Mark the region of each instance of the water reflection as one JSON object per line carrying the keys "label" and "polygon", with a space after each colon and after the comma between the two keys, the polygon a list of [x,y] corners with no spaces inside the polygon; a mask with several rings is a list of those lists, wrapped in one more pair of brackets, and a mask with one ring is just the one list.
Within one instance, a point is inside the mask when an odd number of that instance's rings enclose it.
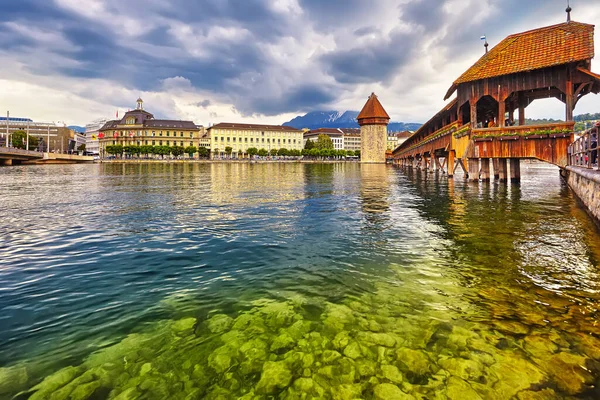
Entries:
{"label": "water reflection", "polygon": [[[143,397],[250,398],[255,396],[337,398],[341,392],[357,398],[386,397],[391,387],[416,398],[501,398],[542,396],[595,398],[600,375],[597,310],[599,285],[600,237],[554,171],[525,171],[521,185],[467,182],[412,170],[404,171],[382,165],[332,164],[120,164],[47,168],[21,167],[0,170],[7,189],[0,202],[2,236],[8,244],[0,262],[1,353],[0,396],[29,389],[56,370],[65,377],[61,392],[89,390],[90,399],[124,394]],[[34,205],[55,217],[42,216],[30,212]],[[50,385],[33,389],[42,397]]]}

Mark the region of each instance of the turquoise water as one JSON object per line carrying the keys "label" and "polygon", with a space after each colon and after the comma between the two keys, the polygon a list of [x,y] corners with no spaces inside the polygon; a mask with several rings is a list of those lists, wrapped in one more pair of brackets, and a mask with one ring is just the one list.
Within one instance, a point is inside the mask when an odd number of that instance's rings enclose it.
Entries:
{"label": "turquoise water", "polygon": [[499,399],[600,398],[600,330],[597,313],[600,285],[600,234],[554,169],[524,166],[522,184],[474,183],[385,166],[339,164],[121,164],[11,167],[0,169],[0,398],[105,399],[163,398],[256,399],[279,398],[386,399],[403,398]]}

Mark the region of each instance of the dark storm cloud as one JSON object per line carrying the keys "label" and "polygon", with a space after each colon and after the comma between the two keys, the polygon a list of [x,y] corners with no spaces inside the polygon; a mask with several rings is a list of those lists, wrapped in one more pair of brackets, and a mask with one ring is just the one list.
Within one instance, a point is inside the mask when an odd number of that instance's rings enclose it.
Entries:
{"label": "dark storm cloud", "polygon": [[[455,15],[444,9],[444,0],[395,1],[387,0],[372,2],[361,0],[298,0],[301,13],[277,11],[269,0],[171,0],[167,1],[131,0],[103,0],[102,17],[80,13],[78,9],[57,5],[67,1],[19,0],[0,11],[0,53],[9,53],[36,75],[61,75],[106,79],[126,88],[144,91],[162,91],[165,79],[180,77],[187,79],[195,89],[212,92],[219,101],[231,104],[244,115],[263,114],[270,115],[329,107],[360,84],[392,82],[404,68],[425,53],[433,54],[440,63],[459,54],[476,53],[480,35],[487,34],[491,44],[497,43],[514,26],[534,14],[539,19],[560,14],[555,9],[562,0],[502,0],[472,1],[467,15],[479,15],[484,7],[494,7],[493,12],[479,20],[471,18],[468,24],[464,23],[465,14]],[[301,55],[285,48],[288,43],[298,46],[315,46]],[[305,38],[323,38],[324,45],[309,43]],[[31,55],[44,54],[44,60]]]}
{"label": "dark storm cloud", "polygon": [[199,107],[206,109],[207,107],[211,105],[211,101],[208,99],[206,99],[199,102],[194,103],[193,105]]}
{"label": "dark storm cloud", "polygon": [[354,33],[354,35],[359,36],[363,36],[376,33],[378,32],[378,29],[376,27],[372,26],[366,26],[368,27],[363,27],[355,30]]}
{"label": "dark storm cloud", "polygon": [[411,60],[412,44],[415,37],[415,33],[396,32],[391,34],[390,38],[383,38],[346,51],[334,51],[326,54],[321,58],[326,69],[338,82],[346,84],[374,82],[385,82],[392,78],[396,70]]}
{"label": "dark storm cloud", "polygon": [[337,93],[333,88],[324,86],[317,86],[310,84],[297,86],[289,90],[285,94],[273,97],[265,97],[257,99],[241,98],[238,100],[240,105],[236,107],[241,114],[245,116],[250,116],[256,114],[263,114],[269,116],[273,116],[293,110],[318,109],[322,108],[331,102],[336,99]]}

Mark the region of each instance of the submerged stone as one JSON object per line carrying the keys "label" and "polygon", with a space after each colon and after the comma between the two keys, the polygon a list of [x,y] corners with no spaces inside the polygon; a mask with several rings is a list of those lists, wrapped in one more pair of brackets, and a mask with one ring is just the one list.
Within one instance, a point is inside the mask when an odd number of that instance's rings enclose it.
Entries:
{"label": "submerged stone", "polygon": [[539,391],[522,391],[517,394],[517,399],[520,400],[558,400],[559,398],[553,389],[544,389]]}
{"label": "submerged stone", "polygon": [[223,346],[216,349],[209,357],[208,361],[208,365],[220,374],[224,372],[231,367],[233,363],[233,359],[236,355],[237,351],[233,349],[228,346]]}
{"label": "submerged stone", "polygon": [[483,400],[481,396],[469,385],[469,383],[457,377],[450,377],[447,382],[446,395],[448,399],[453,400]]}
{"label": "submerged stone", "polygon": [[415,350],[407,348],[401,348],[397,350],[396,354],[400,370],[404,372],[409,372],[413,373],[417,375],[424,375],[430,372],[430,368],[431,364],[429,358],[425,352],[420,350]]}
{"label": "submerged stone", "polygon": [[414,399],[414,397],[401,391],[397,386],[392,384],[387,383],[383,383],[378,385],[374,389],[374,398],[378,400],[405,400]]}
{"label": "submerged stone", "polygon": [[232,318],[224,314],[216,314],[210,318],[207,322],[207,326],[211,333],[216,334],[221,334],[228,330],[232,326],[233,322]]}
{"label": "submerged stone", "polygon": [[101,385],[99,381],[96,381],[81,385],[77,387],[71,392],[70,396],[70,400],[83,400],[87,399],[93,395],[94,393]]}
{"label": "submerged stone", "polygon": [[342,357],[340,353],[336,351],[332,350],[325,350],[323,353],[322,357],[322,361],[327,364],[330,364]]}
{"label": "submerged stone", "polygon": [[286,333],[278,336],[273,342],[270,347],[270,350],[274,352],[280,353],[281,351],[285,351],[291,349],[295,345],[296,341],[291,336]]}
{"label": "submerged stone", "polygon": [[344,349],[350,342],[351,338],[348,332],[346,331],[342,331],[344,332],[339,332],[335,337],[332,342],[334,347],[340,351]]}
{"label": "submerged stone", "polygon": [[278,389],[284,389],[289,385],[293,375],[284,362],[278,362],[268,361],[264,363],[260,380],[256,386],[256,393],[270,394],[273,393]]}
{"label": "submerged stone", "polygon": [[334,400],[349,400],[358,399],[362,397],[362,387],[358,384],[343,384],[336,387],[331,387],[331,393]]}
{"label": "submerged stone", "polygon": [[562,352],[552,356],[552,357],[542,364],[544,369],[551,375],[559,388],[569,394],[574,395],[582,392],[587,384],[592,383],[593,378],[589,372],[584,369],[586,360],[585,357],[566,352]]}
{"label": "submerged stone", "polygon": [[384,378],[392,382],[393,383],[398,384],[402,383],[403,379],[402,375],[396,366],[390,365],[382,365],[381,367],[382,375]]}
{"label": "submerged stone", "polygon": [[82,368],[70,366],[65,368],[64,368],[47,377],[40,383],[32,388],[35,392],[29,399],[35,400],[48,398],[50,394],[51,394],[72,381],[81,374]]}
{"label": "submerged stone", "polygon": [[483,375],[482,366],[475,361],[461,358],[449,358],[447,359],[442,359],[438,361],[439,365],[447,371],[452,375],[461,378],[465,380],[477,381],[479,377]]}
{"label": "submerged stone", "polygon": [[356,360],[357,359],[362,357],[362,353],[360,345],[357,342],[353,341],[348,345],[346,346],[344,350],[344,354],[345,356]]}
{"label": "submerged stone", "polygon": [[325,318],[323,322],[326,327],[332,330],[337,331],[343,331],[346,324],[353,324],[355,320],[354,313],[350,308],[344,305],[338,304],[328,303],[326,309],[325,314]]}
{"label": "submerged stone", "polygon": [[13,367],[8,367],[0,368],[0,395],[3,394],[19,391],[27,382],[29,378],[26,367],[21,366],[17,366]]}

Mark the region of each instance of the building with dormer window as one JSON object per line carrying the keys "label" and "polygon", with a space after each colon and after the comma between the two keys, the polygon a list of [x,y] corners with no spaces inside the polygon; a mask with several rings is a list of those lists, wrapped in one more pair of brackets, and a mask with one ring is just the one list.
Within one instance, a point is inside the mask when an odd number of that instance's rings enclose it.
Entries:
{"label": "building with dormer window", "polygon": [[100,150],[101,156],[106,145],[119,145],[128,146],[132,145],[171,146],[180,146],[184,147],[191,146],[200,147],[200,139],[204,134],[204,128],[191,121],[171,120],[155,119],[153,115],[144,109],[142,99],[138,98],[135,110],[128,111],[121,119],[107,121],[99,131],[98,136],[100,143]]}

